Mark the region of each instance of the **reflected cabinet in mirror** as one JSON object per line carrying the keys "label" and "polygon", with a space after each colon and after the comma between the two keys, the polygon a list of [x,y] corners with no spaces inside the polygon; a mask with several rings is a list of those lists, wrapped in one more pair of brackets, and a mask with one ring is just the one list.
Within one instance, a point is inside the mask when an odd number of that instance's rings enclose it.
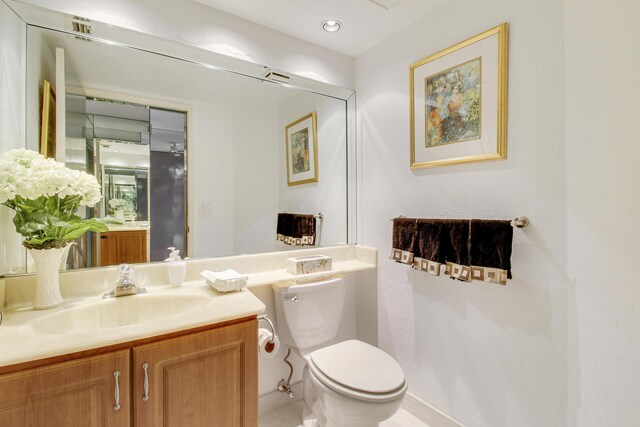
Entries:
{"label": "reflected cabinet in mirror", "polygon": [[[1,70],[0,153],[22,147],[39,152],[41,141],[41,104],[44,81],[51,82],[56,101],[55,140],[48,143],[60,163],[94,175],[102,188],[102,199],[93,209],[83,208],[77,215],[112,219],[107,233],[89,233],[74,242],[63,268],[70,269],[165,260],[168,246],[178,248],[184,257],[209,257],[285,250],[302,243],[324,246],[348,243],[349,206],[353,191],[348,164],[351,97],[321,90],[296,87],[217,68],[214,55],[205,63],[179,59],[162,51],[163,39],[154,40],[158,52],[73,33],[73,28],[49,28],[24,23],[6,3],[1,3],[3,45],[0,53],[12,63]],[[1,244],[0,275],[34,272],[31,262],[11,221],[13,212],[2,205],[0,209]],[[314,239],[278,239],[278,213],[315,215]],[[286,133],[293,123],[296,127],[291,136]],[[18,13],[32,7],[21,4]],[[301,185],[289,185],[293,179]]]}

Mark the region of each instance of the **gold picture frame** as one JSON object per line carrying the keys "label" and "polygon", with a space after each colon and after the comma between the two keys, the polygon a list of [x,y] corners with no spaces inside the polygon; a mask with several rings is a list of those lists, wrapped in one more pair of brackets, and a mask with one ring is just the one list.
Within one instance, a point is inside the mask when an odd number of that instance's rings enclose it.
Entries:
{"label": "gold picture frame", "polygon": [[286,152],[287,178],[288,186],[299,185],[318,181],[318,158],[317,135],[317,123],[316,112],[313,112],[287,125],[285,130],[286,136]]}
{"label": "gold picture frame", "polygon": [[410,168],[416,169],[491,160],[506,159],[507,151],[508,32],[508,24],[504,23],[498,26],[411,64],[409,70],[410,92]]}
{"label": "gold picture frame", "polygon": [[49,81],[44,80],[42,96],[41,125],[40,150],[40,154],[48,158],[56,158],[56,94]]}

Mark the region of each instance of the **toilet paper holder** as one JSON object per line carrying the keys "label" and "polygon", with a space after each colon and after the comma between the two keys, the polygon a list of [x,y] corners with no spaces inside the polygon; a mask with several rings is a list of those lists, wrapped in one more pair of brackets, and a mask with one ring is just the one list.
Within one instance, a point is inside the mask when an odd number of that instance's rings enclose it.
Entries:
{"label": "toilet paper holder", "polygon": [[268,346],[272,346],[271,349],[267,348],[266,347],[267,351],[268,351],[272,350],[275,345],[274,341],[275,335],[275,329],[273,324],[266,314],[258,316],[258,321],[263,320],[267,322],[269,326],[271,334],[271,338],[269,340],[267,344]]}

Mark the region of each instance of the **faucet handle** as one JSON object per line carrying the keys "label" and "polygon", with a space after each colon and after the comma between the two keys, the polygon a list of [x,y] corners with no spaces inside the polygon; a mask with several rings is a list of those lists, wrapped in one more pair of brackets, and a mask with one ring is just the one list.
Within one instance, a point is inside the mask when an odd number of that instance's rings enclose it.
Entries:
{"label": "faucet handle", "polygon": [[135,286],[134,280],[132,276],[134,270],[132,266],[128,264],[121,264],[118,268],[118,272],[120,276],[118,282],[118,286]]}
{"label": "faucet handle", "polygon": [[129,264],[120,264],[118,268],[118,272],[122,279],[130,276],[132,275],[134,270],[132,266]]}

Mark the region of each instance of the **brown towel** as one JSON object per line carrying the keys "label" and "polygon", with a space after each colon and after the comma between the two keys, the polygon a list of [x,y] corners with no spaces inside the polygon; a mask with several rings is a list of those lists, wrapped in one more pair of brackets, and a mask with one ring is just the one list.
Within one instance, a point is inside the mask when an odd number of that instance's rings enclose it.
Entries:
{"label": "brown towel", "polygon": [[447,262],[468,266],[469,264],[469,248],[468,244],[469,240],[469,220],[461,219],[444,219],[446,220],[441,220],[443,229],[441,237],[443,241],[443,249]]}
{"label": "brown towel", "polygon": [[447,268],[445,272],[454,278],[466,281],[470,280],[471,270],[467,267],[469,258],[468,248],[469,220],[445,219],[417,219],[416,260],[413,267],[434,275],[440,275],[440,264],[446,264]]}
{"label": "brown towel", "polygon": [[455,279],[467,282],[478,280],[506,285],[507,278],[511,279],[510,262],[513,229],[509,221],[489,220],[395,218],[393,224],[393,242],[392,257],[395,261],[412,265],[416,269],[439,276],[441,263],[446,265],[445,273]]}
{"label": "brown towel", "polygon": [[286,244],[298,246],[307,245],[314,245],[316,238],[316,219],[314,215],[310,214],[279,213],[277,221],[277,240],[282,241]]}
{"label": "brown towel", "polygon": [[416,219],[416,233],[415,256],[421,258],[443,264],[446,262],[446,257],[448,244],[443,237],[447,234],[445,224],[443,220],[433,219]]}
{"label": "brown towel", "polygon": [[416,218],[396,218],[393,220],[392,239],[392,251],[391,258],[398,262],[412,265],[415,251],[416,233]]}
{"label": "brown towel", "polygon": [[495,268],[507,271],[507,278],[512,279],[510,261],[512,250],[513,228],[510,221],[502,220],[479,220],[475,219],[470,222],[470,234],[469,265],[484,267]]}
{"label": "brown towel", "polygon": [[393,225],[392,248],[403,250],[403,251],[414,252],[414,248],[416,236],[416,218],[395,218],[393,221]]}

